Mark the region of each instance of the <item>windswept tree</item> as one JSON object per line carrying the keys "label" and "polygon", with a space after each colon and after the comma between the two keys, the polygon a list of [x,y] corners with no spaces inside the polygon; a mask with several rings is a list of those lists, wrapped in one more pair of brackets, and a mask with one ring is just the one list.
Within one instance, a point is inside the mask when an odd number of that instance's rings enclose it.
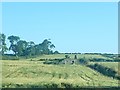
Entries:
{"label": "windswept tree", "polygon": [[12,50],[15,54],[16,56],[17,54],[17,44],[16,46],[17,42],[21,39],[17,36],[12,36],[14,35],[10,36],[9,35],[8,39],[11,44],[9,48],[9,50]]}
{"label": "windswept tree", "polygon": [[6,52],[8,49],[5,42],[6,38],[6,35],[0,33],[0,52],[3,56],[5,51]]}

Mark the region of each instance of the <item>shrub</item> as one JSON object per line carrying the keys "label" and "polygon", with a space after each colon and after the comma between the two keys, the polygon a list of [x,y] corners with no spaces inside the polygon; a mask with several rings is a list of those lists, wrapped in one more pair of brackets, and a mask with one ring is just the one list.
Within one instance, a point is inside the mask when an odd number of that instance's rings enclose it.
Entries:
{"label": "shrub", "polygon": [[55,51],[54,54],[59,54],[59,52],[57,51]]}
{"label": "shrub", "polygon": [[78,61],[82,64],[87,65],[89,61],[90,60],[84,59],[86,58],[82,58]]}
{"label": "shrub", "polygon": [[65,55],[66,60],[67,59],[71,57],[69,55]]}

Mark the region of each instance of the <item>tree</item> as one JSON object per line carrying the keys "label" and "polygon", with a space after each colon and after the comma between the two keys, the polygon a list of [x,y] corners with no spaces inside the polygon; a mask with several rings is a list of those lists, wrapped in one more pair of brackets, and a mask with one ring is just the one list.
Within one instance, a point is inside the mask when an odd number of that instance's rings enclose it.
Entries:
{"label": "tree", "polygon": [[17,36],[12,36],[14,35],[10,36],[9,35],[8,40],[9,40],[11,44],[9,48],[9,50],[12,50],[15,54],[16,56],[17,54],[17,47],[16,43],[21,39]]}
{"label": "tree", "polygon": [[55,48],[55,45],[51,43],[50,39],[45,39],[42,43],[38,44],[35,44],[33,41],[27,42],[24,40],[19,40],[21,39],[17,36],[12,36],[14,35],[10,36],[9,35],[8,39],[10,43],[9,51],[10,50],[12,50],[17,57],[17,55],[22,56],[20,55],[27,56],[35,55],[46,54],[52,54],[53,52],[53,50],[51,50]]}
{"label": "tree", "polygon": [[54,46],[56,45],[52,44],[50,45],[50,49],[52,49],[56,47]]}
{"label": "tree", "polygon": [[0,33],[0,52],[3,56],[5,51],[6,52],[8,49],[5,42],[6,36],[5,35]]}
{"label": "tree", "polygon": [[24,53],[27,48],[28,44],[26,41],[22,40],[18,41],[16,45],[17,45],[16,51],[17,50],[19,57],[21,55],[25,55],[25,53]]}
{"label": "tree", "polygon": [[18,43],[16,42],[20,40],[21,39],[17,36],[12,36],[14,35],[8,37],[9,42],[10,40],[11,45],[16,44],[14,43]]}
{"label": "tree", "polygon": [[40,44],[42,47],[44,54],[48,54],[49,52],[49,47],[51,43],[49,40],[45,39],[42,43],[43,44]]}
{"label": "tree", "polygon": [[31,47],[35,45],[36,44],[32,41],[31,41],[29,42],[28,43],[28,47]]}
{"label": "tree", "polygon": [[31,42],[28,42],[28,46],[26,50],[26,55],[32,56],[30,55],[35,55],[35,46],[34,48],[35,44],[33,41],[29,41]]}
{"label": "tree", "polygon": [[17,45],[16,44],[14,45],[13,43],[11,46],[10,44],[9,50],[12,50],[17,57]]}
{"label": "tree", "polygon": [[39,45],[35,45],[35,54],[37,55],[41,54],[44,54],[44,48],[42,44],[37,44]]}
{"label": "tree", "polygon": [[53,53],[52,50],[54,48],[55,48],[54,44],[50,43],[52,42],[47,39],[46,39],[41,43],[42,49],[44,54],[49,54]]}

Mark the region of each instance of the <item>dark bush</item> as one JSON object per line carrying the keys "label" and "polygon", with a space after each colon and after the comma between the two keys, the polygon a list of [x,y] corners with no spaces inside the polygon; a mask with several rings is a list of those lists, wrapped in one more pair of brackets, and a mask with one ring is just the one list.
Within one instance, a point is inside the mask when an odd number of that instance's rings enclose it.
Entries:
{"label": "dark bush", "polygon": [[69,55],[65,55],[65,58],[68,59],[71,57]]}
{"label": "dark bush", "polygon": [[54,54],[61,54],[57,51],[55,51]]}
{"label": "dark bush", "polygon": [[87,65],[89,61],[88,59],[82,58],[79,60],[80,64],[82,64]]}

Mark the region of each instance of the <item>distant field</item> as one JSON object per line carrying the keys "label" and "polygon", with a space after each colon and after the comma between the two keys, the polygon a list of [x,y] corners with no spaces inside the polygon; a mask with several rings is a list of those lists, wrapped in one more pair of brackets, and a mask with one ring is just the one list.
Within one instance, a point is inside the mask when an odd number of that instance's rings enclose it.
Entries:
{"label": "distant field", "polygon": [[[87,67],[82,65],[49,65],[43,64],[43,61],[36,61],[20,60],[0,60],[1,61],[2,61],[2,78],[3,82],[2,87],[35,87],[48,87],[46,88],[53,87],[60,87],[64,88],[69,87],[76,87],[93,86],[101,86],[99,87],[108,86],[118,86],[118,80],[116,80],[112,78],[105,76]],[[53,58],[52,54],[51,56],[42,57],[42,58],[46,58],[50,57]],[[40,58],[36,58],[35,60],[39,59]],[[58,57],[62,57],[62,55]],[[86,57],[90,57],[89,55]],[[53,57],[56,58],[56,56]],[[100,57],[99,55],[98,57]]]}
{"label": "distant field", "polygon": [[[70,58],[74,59],[75,54],[55,54],[53,55],[43,55],[36,57],[38,58],[33,58],[33,60],[46,59],[58,59],[65,58],[65,55],[69,55],[70,57]],[[105,57],[101,55],[97,55],[87,54],[76,54],[78,59],[80,58],[84,58],[88,59],[95,58],[107,59],[111,59],[112,58]]]}

